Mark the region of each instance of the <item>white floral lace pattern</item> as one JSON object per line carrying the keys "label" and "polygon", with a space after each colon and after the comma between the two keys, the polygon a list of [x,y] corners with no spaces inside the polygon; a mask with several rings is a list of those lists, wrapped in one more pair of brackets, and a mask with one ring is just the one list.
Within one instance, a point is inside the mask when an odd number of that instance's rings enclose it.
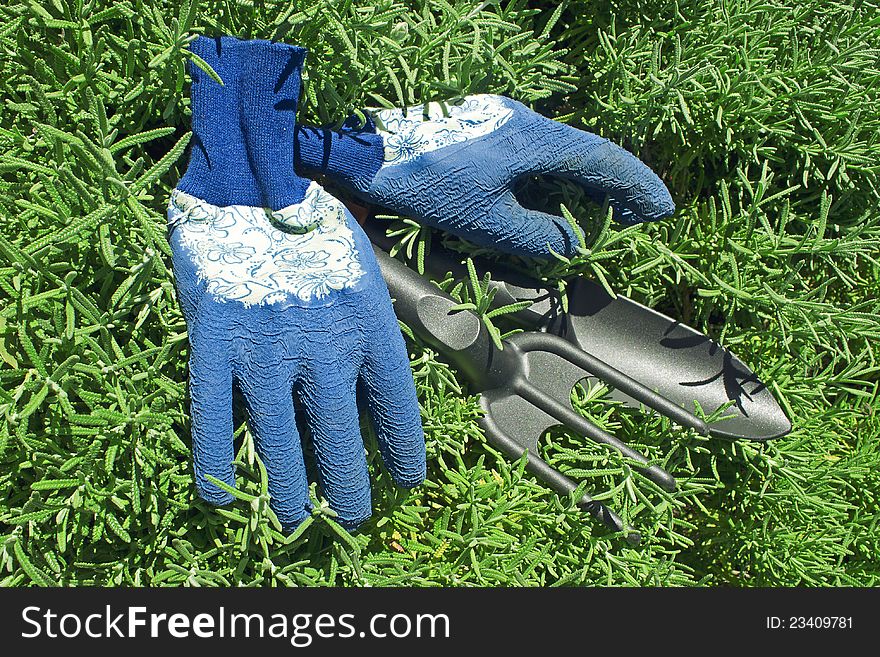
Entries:
{"label": "white floral lace pattern", "polygon": [[365,273],[358,259],[353,233],[347,224],[343,204],[324,190],[319,184],[311,182],[303,201],[275,212],[262,208],[239,205],[217,207],[177,189],[172,192],[168,210],[169,229],[178,232],[181,246],[187,249],[201,280],[207,281],[207,291],[218,298],[238,301],[248,306],[296,299],[308,303],[322,300],[333,292],[354,287]]}
{"label": "white floral lace pattern", "polygon": [[477,138],[493,132],[509,120],[513,113],[501,96],[485,94],[468,96],[459,104],[446,104],[446,114],[442,103],[432,103],[420,105],[402,109],[387,109],[371,111],[377,123],[377,130],[383,137],[385,148],[385,166],[395,165],[412,160],[425,153],[453,144]]}

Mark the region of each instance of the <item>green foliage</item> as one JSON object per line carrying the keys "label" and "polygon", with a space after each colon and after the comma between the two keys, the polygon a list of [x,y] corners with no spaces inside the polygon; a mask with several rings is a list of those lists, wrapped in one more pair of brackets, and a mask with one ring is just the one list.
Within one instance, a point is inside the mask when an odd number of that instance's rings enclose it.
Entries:
{"label": "green foliage", "polygon": [[[795,3],[741,1],[573,0],[540,12],[527,3],[275,1],[55,0],[0,5],[0,253],[0,584],[310,585],[876,584],[880,478],[877,362],[880,223],[876,152],[880,138],[880,12],[872,2]],[[267,504],[266,477],[244,424],[237,419],[238,501],[218,510],[198,500],[192,484],[186,400],[187,331],[174,294],[162,216],[168,194],[184,168],[187,142],[186,43],[198,33],[281,39],[309,47],[302,119],[335,123],[362,106],[407,104],[475,92],[506,93],[558,118],[612,138],[636,152],[668,182],[680,209],[674,221],[620,230],[572,186],[534,179],[520,193],[529,203],[576,216],[587,237],[582,254],[569,261],[519,264],[564,290],[566,278],[582,273],[705,331],[735,351],[768,382],[795,422],[792,435],[767,445],[702,438],[655,417],[620,409],[603,398],[604,388],[576,389],[573,400],[582,413],[653,457],[678,477],[681,489],[668,494],[644,479],[620,456],[554,429],[541,444],[547,458],[639,527],[646,544],[635,550],[558,497],[486,443],[477,425],[478,407],[443,359],[417,341],[410,344],[429,450],[428,483],[411,493],[392,486],[367,430],[376,515],[363,531],[349,536],[314,489],[315,515],[292,536],[283,536]],[[422,263],[440,234],[405,223],[397,232],[401,251]],[[460,298],[488,317],[481,280],[473,279]],[[503,313],[488,318],[499,333],[506,329]]]}
{"label": "green foliage", "polygon": [[451,312],[466,311],[472,312],[479,317],[486,328],[494,344],[500,350],[504,350],[502,339],[519,330],[509,331],[503,335],[492,319],[523,310],[533,305],[530,301],[515,302],[494,308],[491,308],[497,289],[490,287],[491,272],[486,272],[482,279],[478,277],[472,258],[467,258],[466,263],[468,274],[468,288],[461,282],[456,284],[449,292],[453,297],[460,299],[459,303],[452,307]]}

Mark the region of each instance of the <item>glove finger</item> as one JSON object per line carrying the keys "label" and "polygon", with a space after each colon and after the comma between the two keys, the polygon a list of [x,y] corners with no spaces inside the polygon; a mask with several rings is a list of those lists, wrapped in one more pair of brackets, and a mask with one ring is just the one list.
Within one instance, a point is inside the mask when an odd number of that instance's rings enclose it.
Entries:
{"label": "glove finger", "polygon": [[223,505],[232,501],[233,496],[207,479],[206,474],[214,477],[231,487],[235,487],[232,410],[232,380],[230,363],[225,351],[219,341],[200,340],[196,331],[191,340],[190,373],[189,380],[192,447],[196,488],[201,498],[214,505]]}
{"label": "glove finger", "polygon": [[579,242],[579,238],[564,218],[522,207],[512,192],[508,192],[498,199],[489,212],[492,227],[491,240],[486,246],[514,254],[542,258],[547,258],[551,251],[567,256],[574,256]]}
{"label": "glove finger", "polygon": [[394,316],[389,309],[388,318],[372,337],[365,359],[361,376],[373,426],[376,432],[379,446],[386,468],[395,482],[402,487],[411,488],[423,483],[426,475],[426,457],[425,442],[417,396],[405,344]]}
{"label": "glove finger", "polygon": [[324,494],[342,525],[353,529],[370,517],[372,511],[370,486],[363,442],[360,429],[353,373],[343,372],[333,364],[325,362],[318,364],[320,368],[310,373],[301,387],[300,395],[312,435],[318,471]]}
{"label": "glove finger", "polygon": [[267,471],[270,504],[285,529],[291,530],[310,514],[307,477],[304,463],[300,436],[296,426],[291,377],[284,371],[282,359],[276,359],[259,366],[250,366],[240,379],[239,384],[247,405],[249,425],[257,451]]}
{"label": "glove finger", "polygon": [[674,202],[667,188],[657,175],[639,159],[621,147],[594,134],[563,125],[565,135],[554,141],[565,141],[565,146],[545,150],[545,155],[530,172],[537,174],[554,174],[577,181],[600,202],[607,193],[618,221],[626,225],[662,219],[673,214],[675,210]]}

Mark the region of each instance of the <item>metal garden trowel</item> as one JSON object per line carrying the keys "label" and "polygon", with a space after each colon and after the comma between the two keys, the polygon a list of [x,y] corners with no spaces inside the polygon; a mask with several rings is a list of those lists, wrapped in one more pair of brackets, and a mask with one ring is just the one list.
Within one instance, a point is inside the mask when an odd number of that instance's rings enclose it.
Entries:
{"label": "metal garden trowel", "polygon": [[[528,451],[528,469],[562,495],[572,494],[577,484],[540,458],[537,441],[548,428],[561,424],[595,441],[610,446],[637,463],[642,474],[667,491],[676,489],[675,477],[575,411],[570,402],[573,386],[586,379],[600,380],[612,388],[612,397],[634,407],[647,407],[701,433],[764,440],[788,433],[791,425],[773,397],[742,362],[705,336],[625,297],[610,297],[602,287],[581,279],[569,287],[569,312],[563,312],[558,293],[541,287],[521,275],[492,266],[497,306],[529,299],[533,305],[511,317],[529,330],[507,337],[499,351],[479,317],[468,311],[454,311],[456,300],[378,247],[374,248],[399,318],[423,339],[449,358],[480,394],[480,403],[485,413],[481,423],[489,440],[513,459]],[[629,541],[638,543],[638,533],[605,505],[584,494],[578,504],[614,530],[625,532]],[[449,272],[461,274],[463,267],[454,255],[434,249],[427,264],[439,278]],[[695,399],[707,414],[732,401],[731,417],[711,426],[693,413]],[[388,244],[380,229],[366,227],[374,242]]]}

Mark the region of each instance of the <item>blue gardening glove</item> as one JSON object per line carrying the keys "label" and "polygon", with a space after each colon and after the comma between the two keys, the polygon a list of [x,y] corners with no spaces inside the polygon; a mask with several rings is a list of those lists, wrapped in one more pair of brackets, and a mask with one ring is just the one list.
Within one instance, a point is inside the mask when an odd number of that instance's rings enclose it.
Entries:
{"label": "blue gardening glove", "polygon": [[294,527],[309,514],[308,485],[294,411],[294,393],[299,399],[312,435],[323,492],[342,523],[352,528],[371,515],[370,490],[355,389],[362,385],[387,469],[396,482],[408,488],[420,484],[425,477],[425,449],[417,399],[405,346],[388,293],[367,238],[343,205],[316,183],[296,177],[293,166],[293,136],[304,49],[262,41],[198,38],[190,47],[221,76],[223,87],[201,70],[191,66],[193,145],[188,169],[172,195],[168,210],[169,232],[177,288],[189,330],[191,417],[196,488],[205,500],[218,505],[230,502],[233,496],[207,479],[208,475],[234,487],[232,403],[233,387],[242,392],[257,450],[267,470],[271,505],[286,530]]}
{"label": "blue gardening glove", "polygon": [[660,219],[674,213],[673,199],[660,179],[636,157],[606,139],[546,118],[511,99],[494,95],[473,95],[445,108],[440,104],[367,112],[368,124],[358,128],[354,117],[338,132],[298,125],[296,137],[296,167],[306,176],[326,175],[371,203],[381,205],[484,246],[516,254],[543,257],[551,256],[550,251],[573,256],[579,241],[567,222],[560,217],[523,208],[514,197],[514,185],[525,176],[547,174],[577,181],[600,203],[607,193],[618,221],[626,225]]}

